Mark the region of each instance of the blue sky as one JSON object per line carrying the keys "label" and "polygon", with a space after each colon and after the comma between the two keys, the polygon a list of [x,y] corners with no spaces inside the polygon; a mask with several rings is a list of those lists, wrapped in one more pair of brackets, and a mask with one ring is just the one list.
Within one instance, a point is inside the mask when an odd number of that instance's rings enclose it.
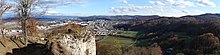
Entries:
{"label": "blue sky", "polygon": [[[70,0],[69,1],[65,3],[71,3],[71,5],[61,6],[57,6],[56,8],[52,8],[49,10],[48,10],[46,15],[56,15],[75,16],[83,16],[102,15],[152,15],[169,16],[174,16],[179,17],[177,16],[191,15],[195,15],[207,13],[220,13],[220,9],[219,4],[220,6],[220,0]],[[59,3],[59,0],[44,0],[47,1],[58,1]],[[64,1],[68,1],[66,0],[61,0]]]}

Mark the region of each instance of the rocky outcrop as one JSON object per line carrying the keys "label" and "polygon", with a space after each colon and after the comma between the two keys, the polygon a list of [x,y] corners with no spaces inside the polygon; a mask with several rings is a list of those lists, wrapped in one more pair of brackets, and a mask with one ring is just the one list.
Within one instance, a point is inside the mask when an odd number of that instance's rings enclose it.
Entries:
{"label": "rocky outcrop", "polygon": [[57,29],[53,31],[52,34],[49,35],[48,38],[47,44],[48,48],[52,51],[54,55],[96,55],[96,48],[95,37],[92,31],[86,28],[87,27],[82,27],[78,25],[74,24],[70,24],[63,26],[59,28],[55,28]]}

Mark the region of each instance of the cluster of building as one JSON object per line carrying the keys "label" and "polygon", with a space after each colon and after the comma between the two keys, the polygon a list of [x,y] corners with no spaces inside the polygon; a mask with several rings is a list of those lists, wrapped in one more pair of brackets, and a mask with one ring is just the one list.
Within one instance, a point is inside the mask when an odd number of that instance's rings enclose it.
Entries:
{"label": "cluster of building", "polygon": [[[85,21],[79,20],[73,19],[75,20],[67,20],[53,21],[45,21],[45,23],[54,23],[50,25],[40,25],[36,27],[40,30],[44,30],[53,29],[51,28],[62,26],[68,24],[78,24],[82,26],[89,26],[93,28],[94,30],[95,35],[105,35],[114,34],[117,32],[114,32],[115,28],[114,30],[113,25],[118,25],[116,24],[125,23],[123,22],[118,21],[104,20],[99,20]],[[22,32],[22,30],[17,29],[17,30],[15,29],[11,30],[13,29],[6,30],[8,29],[4,29],[4,33],[7,34],[18,34]],[[15,24],[17,23],[13,22],[9,23],[11,22],[5,24],[10,25]],[[66,22],[63,22],[64,21]]]}
{"label": "cluster of building", "polygon": [[64,21],[63,23],[57,22],[57,24],[45,26],[37,26],[37,28],[39,28],[41,30],[46,30],[51,29],[55,27],[62,26],[68,24],[78,24],[82,26],[89,26],[93,28],[94,30],[95,35],[105,35],[114,34],[113,29],[114,29],[113,26],[112,22],[113,24],[113,22],[105,20],[97,20],[93,21],[69,21],[65,23]]}
{"label": "cluster of building", "polygon": [[0,31],[2,32],[0,34],[3,35],[1,34],[10,35],[17,35],[21,34],[22,30],[16,29],[11,29],[13,30],[7,29],[1,29]]}

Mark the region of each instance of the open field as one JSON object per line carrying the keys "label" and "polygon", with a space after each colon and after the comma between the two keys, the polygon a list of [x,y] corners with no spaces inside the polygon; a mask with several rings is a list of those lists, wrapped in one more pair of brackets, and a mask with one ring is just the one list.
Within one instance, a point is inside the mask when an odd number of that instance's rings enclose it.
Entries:
{"label": "open field", "polygon": [[105,44],[109,44],[110,43],[114,40],[118,41],[122,46],[127,46],[133,44],[135,42],[131,39],[126,38],[114,37],[111,36],[107,37],[99,41],[99,43]]}
{"label": "open field", "polygon": [[136,37],[138,33],[139,32],[133,31],[122,31],[124,32],[119,32],[119,33],[115,35],[120,36],[132,37]]}

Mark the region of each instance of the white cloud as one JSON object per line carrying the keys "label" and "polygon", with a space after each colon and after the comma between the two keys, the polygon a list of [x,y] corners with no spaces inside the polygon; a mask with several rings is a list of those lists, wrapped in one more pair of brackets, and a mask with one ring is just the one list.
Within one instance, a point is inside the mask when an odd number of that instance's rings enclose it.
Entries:
{"label": "white cloud", "polygon": [[82,4],[84,0],[38,0],[38,2],[44,5],[57,6],[67,6],[71,5]]}
{"label": "white cloud", "polygon": [[154,12],[155,11],[151,11],[152,15]]}
{"label": "white cloud", "polygon": [[195,4],[191,1],[183,0],[162,0],[165,1],[161,3],[163,3],[167,6],[181,7],[184,8],[189,7],[193,7],[194,5]]}
{"label": "white cloud", "polygon": [[113,13],[124,13],[137,12],[140,10],[146,10],[155,8],[155,6],[139,6],[132,4],[130,4],[126,7],[121,7],[123,6],[119,7],[112,7],[110,12]]}
{"label": "white cloud", "polygon": [[[152,9],[156,6],[138,6],[134,4],[129,4],[127,0],[123,0],[122,3],[128,6],[113,7],[111,9],[110,13],[115,13],[115,14],[120,13],[123,14],[121,13],[125,13],[138,12],[139,10],[143,10]],[[160,2],[156,2],[158,3],[162,5],[162,3]]]}
{"label": "white cloud", "polygon": [[161,5],[159,6],[163,5],[167,5],[160,1],[149,1],[149,3],[157,5]]}
{"label": "white cloud", "polygon": [[184,8],[187,7],[193,7],[194,5],[194,3],[190,1],[180,0],[179,1],[175,1],[177,2],[171,5]]}
{"label": "white cloud", "polygon": [[38,0],[39,4],[40,2],[42,6],[49,6],[46,11],[45,14],[46,15],[64,15],[62,13],[55,11],[55,8],[58,7],[63,7],[61,8],[69,7],[73,5],[77,5],[81,6],[85,1],[86,0]]}
{"label": "white cloud", "polygon": [[191,13],[187,10],[183,10],[182,12],[186,14],[187,14]]}
{"label": "white cloud", "polygon": [[191,12],[187,10],[183,10],[173,9],[169,9],[173,11],[165,12],[159,12],[157,13],[161,16],[164,16],[175,17],[179,17],[190,14],[189,12]]}
{"label": "white cloud", "polygon": [[48,12],[47,10],[45,15],[62,15],[62,14],[56,11],[52,10],[48,10]]}
{"label": "white cloud", "polygon": [[216,7],[216,4],[210,0],[198,0],[198,4],[201,6],[205,6]]}
{"label": "white cloud", "polygon": [[115,7],[111,8],[111,13],[126,13],[133,12],[137,12],[141,10],[156,9],[160,9],[161,11],[162,12],[163,12],[163,8],[169,6],[180,7],[185,8],[186,7],[190,7],[194,6],[194,3],[190,1],[180,0],[170,0],[156,1],[150,1],[148,2],[155,5],[151,6],[140,6],[133,4],[129,4],[127,0],[122,0],[122,3],[128,6],[119,7]]}
{"label": "white cloud", "polygon": [[199,14],[204,13],[203,11],[195,10],[186,10],[187,8],[196,7],[203,6],[216,7],[216,4],[210,0],[151,0],[147,2],[154,5],[148,6],[142,6],[134,4],[130,4],[128,0],[124,0],[121,2],[127,6],[113,7],[111,9],[111,13],[121,14],[125,14],[125,13],[127,14],[137,12],[146,11],[150,11],[149,13],[145,13],[147,14],[151,13],[152,15],[152,13],[166,16],[176,16],[191,15]]}
{"label": "white cloud", "polygon": [[128,1],[127,0],[123,0],[124,5],[125,4],[128,4]]}
{"label": "white cloud", "polygon": [[156,5],[159,6],[173,6],[185,8],[186,7],[190,7],[194,6],[194,3],[190,1],[182,0],[165,0],[161,1],[150,1],[148,2]]}
{"label": "white cloud", "polygon": [[154,4],[156,2],[152,1],[149,1],[149,3]]}
{"label": "white cloud", "polygon": [[160,9],[161,12],[165,11],[163,10],[165,9]]}
{"label": "white cloud", "polygon": [[125,13],[132,12],[136,12],[138,10],[131,8],[133,7],[122,7],[116,8],[112,7],[111,9],[112,11],[110,12],[115,13]]}
{"label": "white cloud", "polygon": [[175,0],[165,0],[165,3],[169,4],[173,4],[177,1]]}

